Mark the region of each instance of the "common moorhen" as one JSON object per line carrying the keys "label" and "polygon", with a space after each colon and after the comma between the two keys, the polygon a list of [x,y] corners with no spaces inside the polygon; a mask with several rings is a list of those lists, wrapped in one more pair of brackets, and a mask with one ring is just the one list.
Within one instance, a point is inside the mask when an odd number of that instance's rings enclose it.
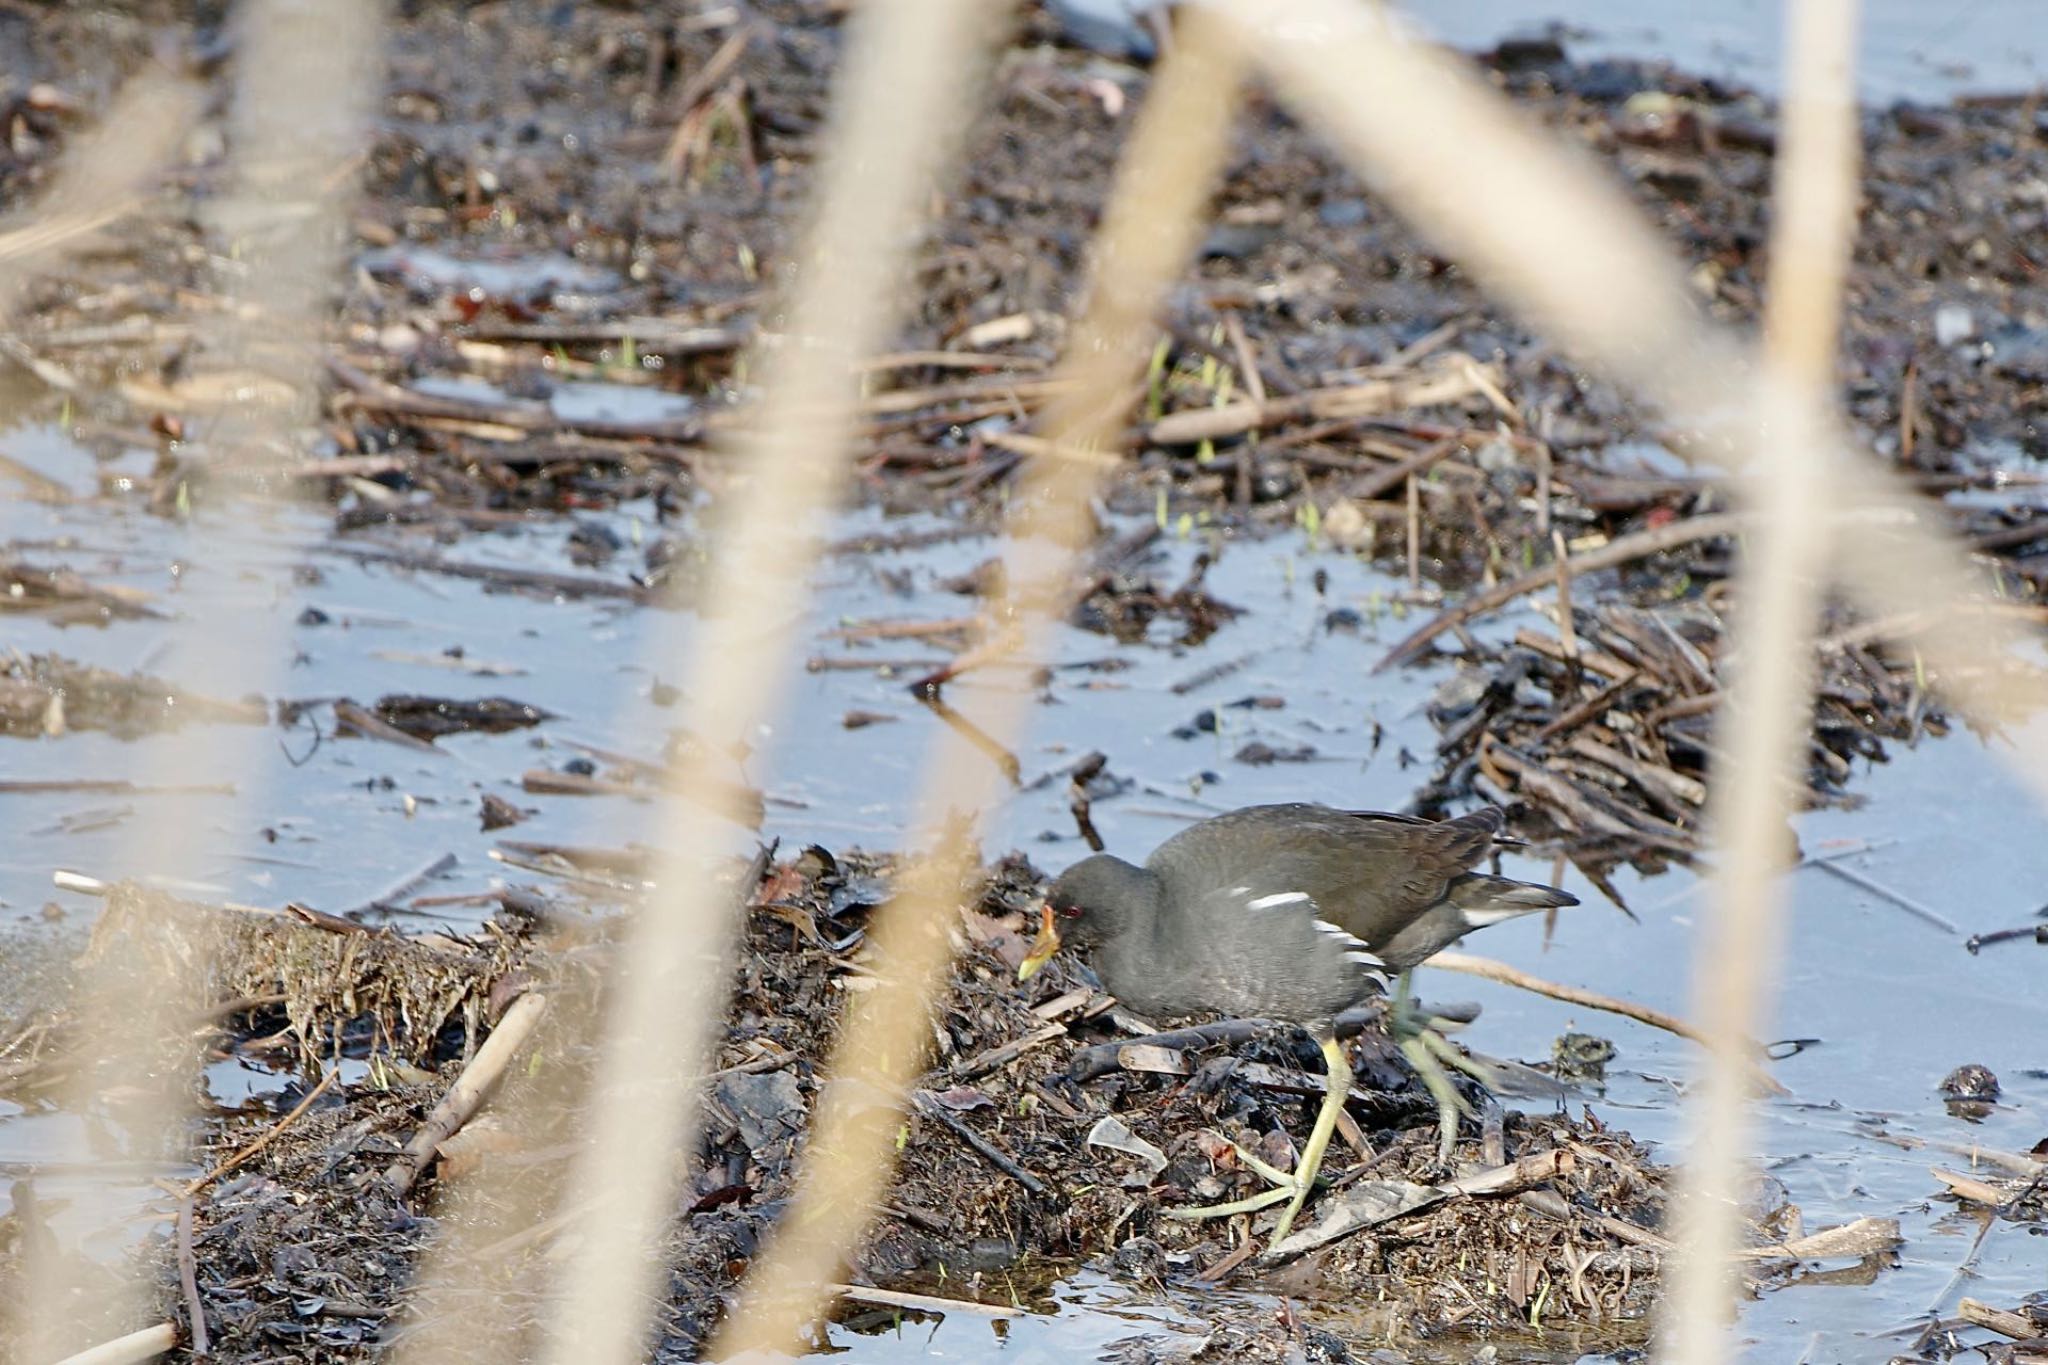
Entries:
{"label": "common moorhen", "polygon": [[1257,1209],[1291,1196],[1273,1241],[1285,1238],[1313,1183],[1353,1077],[1333,1030],[1335,1016],[1378,993],[1388,972],[1402,977],[1390,1026],[1439,1105],[1444,1160],[1450,1156],[1462,1105],[1436,1057],[1465,1060],[1406,1010],[1408,971],[1472,930],[1534,911],[1577,904],[1575,897],[1552,888],[1471,871],[1498,844],[1505,816],[1491,807],[1439,822],[1386,813],[1345,811],[1311,803],[1245,807],[1191,826],[1159,845],[1142,868],[1103,853],[1086,858],[1059,876],[1047,891],[1040,937],[1019,969],[1020,980],[1040,969],[1064,943],[1087,952],[1105,988],[1136,1010],[1167,1015],[1206,1012],[1292,1021],[1314,1035],[1328,1063],[1328,1092],[1293,1175],[1252,1163],[1277,1188],[1248,1200],[1180,1213],[1198,1217]]}

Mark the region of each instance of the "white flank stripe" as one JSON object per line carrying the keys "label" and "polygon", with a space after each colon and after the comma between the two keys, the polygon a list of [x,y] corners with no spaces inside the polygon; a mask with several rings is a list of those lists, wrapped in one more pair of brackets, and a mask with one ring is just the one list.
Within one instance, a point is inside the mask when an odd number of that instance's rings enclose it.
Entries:
{"label": "white flank stripe", "polygon": [[1271,894],[1248,901],[1248,908],[1255,910],[1273,909],[1296,904],[1308,904],[1312,898],[1306,893],[1296,891]]}

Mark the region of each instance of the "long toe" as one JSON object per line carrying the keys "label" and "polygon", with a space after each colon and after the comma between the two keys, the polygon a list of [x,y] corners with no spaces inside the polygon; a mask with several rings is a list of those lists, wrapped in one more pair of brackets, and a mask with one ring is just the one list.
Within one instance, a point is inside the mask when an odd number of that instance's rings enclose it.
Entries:
{"label": "long toe", "polygon": [[[1247,1166],[1275,1187],[1261,1194],[1227,1204],[1167,1210],[1169,1216],[1184,1218],[1205,1218],[1258,1210],[1285,1199],[1289,1201],[1276,1226],[1271,1244],[1283,1242],[1311,1192],[1343,1106],[1350,1092],[1353,1074],[1342,1048],[1332,1036],[1319,1040],[1326,1064],[1326,1092],[1314,1125],[1293,1173],[1282,1172],[1237,1147],[1238,1154]],[[1438,1071],[1445,1088],[1450,1084]]]}
{"label": "long toe", "polygon": [[1467,1110],[1464,1100],[1458,1094],[1442,1064],[1421,1035],[1400,1042],[1400,1050],[1434,1100],[1438,1109],[1440,1138],[1438,1155],[1441,1163],[1449,1164],[1458,1137],[1460,1116]]}
{"label": "long toe", "polygon": [[1174,1207],[1162,1210],[1164,1216],[1186,1220],[1198,1220],[1258,1211],[1301,1194],[1301,1181],[1292,1173],[1281,1171],[1262,1160],[1235,1142],[1230,1145],[1243,1165],[1269,1184],[1271,1188],[1251,1196],[1215,1205]]}

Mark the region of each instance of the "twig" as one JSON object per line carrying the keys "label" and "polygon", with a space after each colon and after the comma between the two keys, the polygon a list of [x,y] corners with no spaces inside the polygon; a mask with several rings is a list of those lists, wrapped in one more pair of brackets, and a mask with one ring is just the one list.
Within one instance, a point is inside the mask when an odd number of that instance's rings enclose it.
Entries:
{"label": "twig", "polygon": [[1623,1016],[1696,1042],[1703,1042],[1702,1034],[1693,1026],[1677,1017],[1638,1003],[1535,977],[1500,961],[1453,951],[1444,951],[1428,959],[1426,965],[1474,976],[1522,989],[1560,1001]]}
{"label": "twig", "polygon": [[1406,530],[1406,562],[1408,585],[1411,594],[1419,592],[1421,580],[1420,563],[1421,543],[1419,481],[1415,474],[1411,473],[1406,476],[1405,518]]}
{"label": "twig", "polygon": [[1576,679],[1579,648],[1574,621],[1571,586],[1573,573],[1569,557],[1568,546],[1562,531],[1552,529],[1551,536],[1558,593],[1558,623],[1562,647]]}
{"label": "twig", "polygon": [[1548,1149],[1526,1155],[1513,1162],[1440,1183],[1435,1187],[1447,1195],[1468,1196],[1516,1194],[1574,1170],[1575,1160],[1570,1152],[1560,1149]]}
{"label": "twig", "polygon": [[1075,819],[1078,833],[1092,852],[1101,853],[1106,850],[1106,843],[1092,820],[1092,800],[1083,783],[1078,780],[1070,783],[1070,812]]}
{"label": "twig", "polygon": [[927,1090],[917,1090],[913,1096],[919,1112],[940,1122],[976,1152],[1002,1172],[1015,1180],[1034,1195],[1042,1196],[1045,1192],[1045,1184],[1010,1157],[947,1110]]}
{"label": "twig", "polygon": [[1930,1167],[1931,1173],[1948,1188],[1948,1192],[1965,1201],[1996,1208],[2006,1204],[2008,1197],[2005,1192],[1991,1184],[1957,1172],[1938,1167]]}
{"label": "twig", "polygon": [[[1748,518],[1736,513],[1713,513],[1626,536],[1575,558],[1571,571],[1582,576],[1691,543],[1734,535],[1744,527]],[[1555,584],[1562,566],[1556,563],[1477,594],[1430,620],[1392,648],[1373,668],[1374,673],[1410,659],[1438,635],[1513,600]]]}
{"label": "twig", "polygon": [[1894,905],[1920,920],[1951,935],[1961,935],[1960,927],[1937,912],[1863,874],[1831,860],[1815,860],[1813,865]]}
{"label": "twig", "polygon": [[1453,353],[1424,370],[1393,378],[1376,379],[1342,387],[1321,389],[1261,402],[1247,400],[1169,414],[1151,425],[1144,435],[1152,445],[1183,445],[1238,436],[1257,428],[1301,420],[1375,416],[1409,409],[1453,403],[1480,390],[1477,382],[1497,372],[1474,364],[1469,357]]}
{"label": "twig", "polygon": [[980,631],[987,623],[981,616],[962,616],[932,621],[875,621],[857,622],[825,632],[825,638],[846,641],[882,639],[926,638],[967,634]]}
{"label": "twig", "polygon": [[1212,1286],[1217,1285],[1258,1252],[1260,1243],[1248,1237],[1236,1249],[1209,1267],[1199,1272],[1196,1278],[1199,1283]]}
{"label": "twig", "polygon": [[361,407],[401,417],[426,417],[489,422],[529,432],[577,431],[596,435],[629,438],[643,437],[684,442],[698,440],[703,426],[695,419],[624,422],[559,417],[547,403],[517,400],[486,402],[423,393],[378,379],[337,358],[328,359],[328,370],[352,394]]}
{"label": "twig", "polygon": [[2014,1340],[2030,1340],[2042,1336],[2042,1331],[2027,1317],[2019,1313],[1998,1309],[1979,1300],[1964,1298],[1957,1303],[1957,1315],[1970,1325],[1985,1329]]}
{"label": "twig", "polygon": [[880,1288],[841,1283],[829,1287],[841,1297],[888,1306],[941,1313],[960,1312],[991,1318],[1002,1319],[1025,1315],[1029,1310],[1024,1309]]}
{"label": "twig", "polygon": [[2036,943],[2048,944],[2048,922],[1971,935],[1965,942],[1965,948],[1974,955],[1983,948],[2011,941],[2030,939]]}
{"label": "twig", "polygon": [[987,756],[1003,774],[1013,788],[1021,786],[1021,762],[1016,755],[980,727],[946,703],[935,688],[917,691],[918,699],[936,716],[977,750]]}
{"label": "twig", "polygon": [[189,1194],[179,1199],[176,1222],[177,1261],[180,1284],[187,1308],[190,1349],[194,1356],[203,1357],[210,1354],[210,1343],[203,1308],[196,1281],[196,1255],[193,1242],[194,1207],[192,1198]]}
{"label": "twig", "polygon": [[1355,486],[1347,490],[1348,496],[1363,501],[1375,499],[1405,482],[1408,486],[1407,496],[1412,506],[1416,495],[1416,483],[1429,469],[1464,450],[1464,440],[1461,434],[1441,439],[1389,466],[1376,470]]}
{"label": "twig", "polygon": [[178,1341],[175,1324],[168,1321],[113,1339],[63,1358],[54,1365],[129,1365],[153,1359],[173,1349]]}
{"label": "twig", "polygon": [[966,1082],[990,1073],[1016,1060],[1027,1052],[1065,1035],[1067,1031],[1065,1024],[1049,1023],[1009,1042],[988,1049],[951,1067],[948,1074],[955,1082]]}
{"label": "twig", "polygon": [[1069,1060],[1067,1074],[1077,1084],[1121,1069],[1120,1053],[1127,1047],[1142,1045],[1170,1051],[1179,1051],[1220,1044],[1236,1044],[1246,1042],[1286,1026],[1265,1019],[1229,1019],[1206,1025],[1143,1036],[1134,1039],[1100,1044],[1078,1049]]}
{"label": "twig", "polygon": [[667,791],[698,803],[707,809],[758,829],[764,810],[761,794],[740,784],[715,779],[705,774],[695,785],[682,785],[670,780],[658,788],[634,781],[623,781],[545,769],[530,769],[521,774],[522,791],[532,794],[575,796],[623,796],[638,800],[652,800]]}
{"label": "twig", "polygon": [[1638,671],[1632,668],[1623,675],[1605,686],[1593,695],[1546,724],[1532,736],[1532,745],[1541,743],[1576,728],[1601,714],[1618,699],[1624,690],[1635,684],[1640,676]]}
{"label": "twig", "polygon": [[182,1192],[182,1199],[189,1201],[208,1185],[245,1164],[265,1149],[287,1128],[311,1108],[339,1077],[341,1071],[337,1068],[325,1073],[319,1082],[303,1096],[299,1103],[260,1137],[209,1171],[189,1183]]}
{"label": "twig", "polygon": [[344,915],[351,916],[377,911],[389,911],[405,908],[400,905],[412,892],[425,883],[446,873],[457,865],[458,859],[454,853],[447,852],[406,876],[383,891]]}
{"label": "twig", "polygon": [[1894,1247],[1902,1241],[1899,1222],[1892,1218],[1861,1217],[1849,1223],[1825,1229],[1781,1243],[1743,1248],[1736,1254],[1745,1260],[1863,1258]]}
{"label": "twig", "polygon": [[1170,685],[1169,691],[1176,696],[1187,694],[1239,671],[1256,660],[1260,656],[1255,652],[1249,652],[1210,665]]}
{"label": "twig", "polygon": [[1941,1151],[1977,1163],[1989,1164],[2023,1177],[2039,1179],[2048,1173],[2048,1163],[2026,1155],[1981,1146],[1936,1140],[1859,1128],[1858,1132],[1864,1137],[1910,1151],[1922,1150]]}
{"label": "twig", "polygon": [[0,795],[43,794],[105,794],[129,796],[176,796],[209,795],[234,796],[237,788],[231,783],[213,784],[141,784],[126,780],[109,779],[0,779]]}
{"label": "twig", "polygon": [[344,557],[365,565],[384,565],[469,580],[509,589],[540,592],[569,598],[619,598],[641,604],[655,604],[659,595],[636,583],[496,565],[452,561],[435,554],[405,552],[328,544],[315,547],[321,552]]}
{"label": "twig", "polygon": [[438,1147],[473,1116],[545,1012],[547,996],[530,991],[515,1001],[407,1146],[403,1154],[387,1168],[383,1175],[395,1195],[404,1196],[431,1162]]}

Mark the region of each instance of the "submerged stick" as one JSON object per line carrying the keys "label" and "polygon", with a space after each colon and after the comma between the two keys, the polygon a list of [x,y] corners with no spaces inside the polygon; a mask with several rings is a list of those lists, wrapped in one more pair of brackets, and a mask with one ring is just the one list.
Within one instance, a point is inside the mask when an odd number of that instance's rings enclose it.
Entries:
{"label": "submerged stick", "polygon": [[941,1313],[958,1312],[994,1319],[1004,1319],[1025,1315],[1028,1310],[957,1299],[843,1283],[829,1286],[833,1292],[844,1298],[886,1306]]}

